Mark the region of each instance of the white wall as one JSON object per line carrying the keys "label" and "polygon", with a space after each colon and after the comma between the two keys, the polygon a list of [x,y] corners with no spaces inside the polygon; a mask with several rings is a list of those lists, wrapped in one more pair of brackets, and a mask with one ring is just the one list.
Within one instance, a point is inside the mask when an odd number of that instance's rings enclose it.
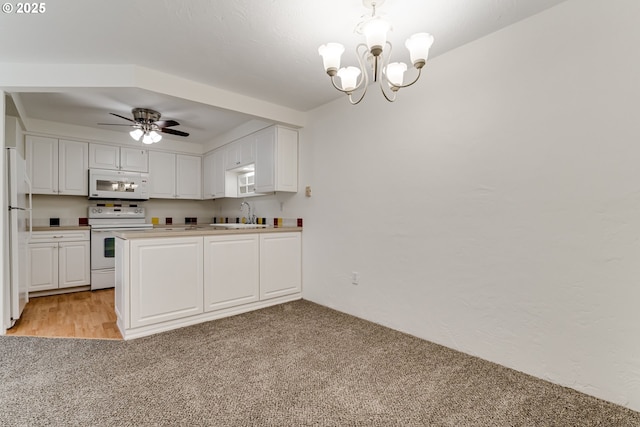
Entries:
{"label": "white wall", "polygon": [[[401,91],[397,103],[387,104],[374,86],[361,105],[351,107],[344,98],[309,113],[310,124],[301,131],[301,187],[312,184],[313,196],[307,200],[301,192],[288,202],[292,211],[304,217],[304,294],[305,298],[620,404],[640,411],[640,155],[639,86],[640,1],[571,0],[543,13],[430,61],[419,84]],[[349,282],[352,270],[361,273],[361,283],[356,287]]]}

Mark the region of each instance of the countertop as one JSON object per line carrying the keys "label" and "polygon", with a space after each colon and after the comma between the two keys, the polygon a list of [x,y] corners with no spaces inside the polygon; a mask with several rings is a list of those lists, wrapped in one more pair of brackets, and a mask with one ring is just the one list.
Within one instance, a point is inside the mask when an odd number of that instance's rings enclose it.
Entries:
{"label": "countertop", "polygon": [[32,231],[36,232],[41,231],[71,231],[71,230],[76,231],[90,231],[92,227],[88,226],[57,226],[53,227],[49,226],[34,226],[33,228],[32,226]]}
{"label": "countertop", "polygon": [[270,227],[232,229],[211,225],[204,225],[190,226],[164,226],[146,230],[126,231],[115,233],[117,237],[127,240],[142,238],[171,237],[201,236],[239,234],[267,233],[290,232],[298,232],[304,229],[301,227]]}

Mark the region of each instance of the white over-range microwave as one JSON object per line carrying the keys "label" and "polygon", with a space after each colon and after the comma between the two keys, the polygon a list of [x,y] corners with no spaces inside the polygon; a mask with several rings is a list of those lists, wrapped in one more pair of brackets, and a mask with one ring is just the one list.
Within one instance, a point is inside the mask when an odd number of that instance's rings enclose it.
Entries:
{"label": "white over-range microwave", "polygon": [[139,200],[148,200],[148,173],[128,171],[100,169],[89,169],[89,199],[116,199]]}

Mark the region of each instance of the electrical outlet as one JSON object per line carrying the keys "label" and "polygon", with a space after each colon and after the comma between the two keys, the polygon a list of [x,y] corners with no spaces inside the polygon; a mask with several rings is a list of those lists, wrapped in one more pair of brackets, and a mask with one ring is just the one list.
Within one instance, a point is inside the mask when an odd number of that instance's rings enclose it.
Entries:
{"label": "electrical outlet", "polygon": [[356,272],[352,272],[351,275],[351,283],[354,285],[359,285],[360,273]]}
{"label": "electrical outlet", "polygon": [[311,188],[311,186],[306,186],[305,191],[305,196],[307,197],[311,197],[312,193]]}

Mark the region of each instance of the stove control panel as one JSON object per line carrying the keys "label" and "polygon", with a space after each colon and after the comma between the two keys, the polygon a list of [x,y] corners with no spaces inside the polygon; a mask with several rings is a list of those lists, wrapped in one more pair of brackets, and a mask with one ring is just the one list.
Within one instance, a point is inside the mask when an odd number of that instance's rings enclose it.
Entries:
{"label": "stove control panel", "polygon": [[106,206],[89,206],[88,211],[88,217],[91,218],[145,218],[145,207],[116,206],[114,207]]}

